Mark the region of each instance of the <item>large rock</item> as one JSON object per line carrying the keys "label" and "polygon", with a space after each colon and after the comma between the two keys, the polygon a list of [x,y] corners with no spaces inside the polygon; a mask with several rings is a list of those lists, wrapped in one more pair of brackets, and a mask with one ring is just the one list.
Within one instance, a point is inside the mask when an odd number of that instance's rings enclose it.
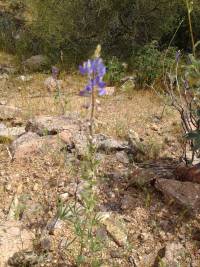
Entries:
{"label": "large rock", "polygon": [[8,74],[6,75],[10,74],[14,74],[18,71],[17,70],[15,67],[3,64],[0,64],[0,74]]}
{"label": "large rock", "polygon": [[112,238],[113,240],[118,246],[123,247],[127,244],[127,237],[125,225],[123,220],[119,215],[108,212],[100,212],[99,215],[101,222],[106,228],[107,231]]}
{"label": "large rock", "polygon": [[14,141],[10,147],[10,149],[12,153],[13,159],[17,159],[30,158],[31,155],[35,155],[41,152],[54,151],[52,150],[56,149],[60,147],[57,136],[45,136],[41,137],[34,133],[26,133]]}
{"label": "large rock", "polygon": [[31,71],[39,71],[47,67],[48,63],[48,58],[42,55],[36,55],[34,56],[33,56],[23,62],[23,66],[27,69]]}
{"label": "large rock", "polygon": [[32,233],[22,228],[22,226],[20,222],[14,221],[12,221],[8,220],[10,221],[1,222],[0,225],[0,267],[4,267],[8,266],[7,263],[10,257],[11,257],[16,253],[22,250],[26,250],[31,251],[34,237]]}
{"label": "large rock", "polygon": [[175,173],[176,176],[178,180],[191,182],[200,184],[200,164],[197,164],[191,167],[181,166],[180,166],[176,168]]}
{"label": "large rock", "polygon": [[55,117],[49,116],[40,116],[33,119],[29,120],[26,126],[26,131],[29,131],[34,132],[40,135],[40,136],[47,135],[54,135],[63,131],[66,131],[74,133],[80,130],[80,126],[79,122],[81,122],[77,119],[72,118],[69,116],[59,116]]}
{"label": "large rock", "polygon": [[25,133],[25,127],[19,127],[3,128],[2,130],[0,126],[0,138],[7,138],[11,139],[11,140],[16,138]]}
{"label": "large rock", "polygon": [[97,134],[95,138],[96,140],[95,142],[98,150],[100,151],[109,152],[113,152],[125,150],[129,150],[129,148],[128,143],[116,140],[112,138],[102,134]]}
{"label": "large rock", "polygon": [[193,183],[189,182],[183,182],[175,180],[163,179],[158,179],[155,184],[156,188],[164,194],[169,200],[173,200],[184,207],[188,209],[192,209],[193,211],[198,212],[200,211],[200,185],[198,184]]}
{"label": "large rock", "polygon": [[165,248],[165,252],[164,256],[161,260],[161,263],[165,266],[175,267],[180,266],[184,266],[181,264],[184,264],[184,256],[186,251],[185,250],[182,244],[181,244],[177,242],[171,242],[173,243],[168,243]]}
{"label": "large rock", "polygon": [[21,110],[18,108],[11,106],[0,105],[0,120],[11,120],[21,115]]}

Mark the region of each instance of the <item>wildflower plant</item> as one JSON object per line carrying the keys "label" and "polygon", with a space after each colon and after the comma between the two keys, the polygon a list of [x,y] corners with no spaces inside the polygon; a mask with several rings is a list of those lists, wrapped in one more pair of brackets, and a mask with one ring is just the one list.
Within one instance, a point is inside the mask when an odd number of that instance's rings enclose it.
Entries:
{"label": "wildflower plant", "polygon": [[[78,253],[75,257],[77,266],[83,266],[85,264],[96,267],[101,265],[101,259],[102,241],[95,233],[95,229],[98,227],[100,219],[97,210],[97,197],[98,167],[98,161],[96,158],[96,149],[94,139],[94,131],[93,127],[95,106],[95,99],[97,91],[100,96],[105,95],[105,85],[103,78],[106,72],[106,68],[103,63],[103,61],[100,57],[100,52],[101,48],[99,45],[96,50],[94,58],[84,62],[82,66],[79,67],[81,73],[88,76],[88,82],[84,89],[80,93],[81,96],[86,93],[91,95],[91,110],[89,130],[88,148],[81,162],[81,177],[84,185],[78,198],[76,192],[75,196],[74,203],[72,206],[69,205],[65,207],[63,202],[58,210],[59,216],[60,218],[65,219],[73,223],[74,232],[76,237],[75,240],[78,241],[79,246]],[[78,183],[77,185],[77,191],[78,189]]]}
{"label": "wildflower plant", "polygon": [[103,80],[104,77],[106,73],[106,68],[103,62],[102,58],[100,58],[101,47],[102,46],[98,45],[94,55],[94,59],[90,59],[79,66],[80,73],[83,75],[87,75],[88,77],[88,82],[84,89],[80,91],[80,95],[82,96],[86,93],[92,94],[91,95],[91,105],[90,126],[90,136],[93,137],[93,128],[94,120],[95,102],[95,98],[96,94],[95,89],[97,89],[99,96],[103,96],[106,93],[105,88],[106,84]]}
{"label": "wildflower plant", "polygon": [[174,62],[168,72],[166,69],[166,74],[164,78],[164,83],[166,91],[170,101],[170,105],[176,109],[180,115],[183,130],[185,139],[183,149],[183,158],[186,164],[193,162],[195,156],[200,157],[200,84],[199,80],[200,74],[200,60],[196,56],[196,49],[200,42],[195,43],[194,38],[191,19],[191,13],[193,10],[193,2],[190,0],[186,0],[185,2],[188,13],[188,22],[190,31],[192,48],[192,54],[188,55],[185,61],[180,50],[175,53]]}

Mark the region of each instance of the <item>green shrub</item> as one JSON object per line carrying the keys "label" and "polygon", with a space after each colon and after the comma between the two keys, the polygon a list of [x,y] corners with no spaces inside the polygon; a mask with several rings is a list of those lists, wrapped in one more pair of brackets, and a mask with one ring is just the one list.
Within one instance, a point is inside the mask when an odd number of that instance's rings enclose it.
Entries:
{"label": "green shrub", "polygon": [[110,86],[119,84],[121,79],[122,79],[125,74],[125,67],[123,63],[121,63],[117,57],[113,56],[110,60],[107,61],[106,65],[107,69],[107,73],[105,77],[105,79],[108,85],[110,85]]}
{"label": "green shrub", "polygon": [[175,55],[175,50],[174,48],[170,48],[167,52],[163,51],[163,52],[158,49],[158,45],[156,41],[154,41],[144,46],[134,53],[131,64],[135,67],[137,77],[136,80],[139,87],[144,87],[147,85],[151,85],[156,79],[161,78],[163,73],[163,69],[164,69],[168,68],[174,59]]}

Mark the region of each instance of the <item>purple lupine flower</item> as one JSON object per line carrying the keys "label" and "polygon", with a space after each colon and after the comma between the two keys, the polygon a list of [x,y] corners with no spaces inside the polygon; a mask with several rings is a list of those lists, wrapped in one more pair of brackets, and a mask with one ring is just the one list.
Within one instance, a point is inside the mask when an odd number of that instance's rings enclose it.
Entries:
{"label": "purple lupine flower", "polygon": [[52,70],[52,77],[56,79],[58,78],[59,73],[59,69],[57,67],[53,66],[51,72]]}
{"label": "purple lupine flower", "polygon": [[85,87],[80,93],[80,95],[85,95],[84,92],[92,92],[92,91],[96,86],[98,88],[98,92],[100,96],[104,95],[106,93],[105,88],[106,85],[104,81],[103,82],[103,78],[106,73],[106,68],[104,64],[103,65],[103,60],[100,58],[96,58],[94,59],[90,59],[79,66],[79,69],[82,75],[83,75],[87,74],[89,79],[88,83]]}
{"label": "purple lupine flower", "polygon": [[175,60],[176,58],[176,63],[178,63],[181,55],[181,51],[179,49],[176,53]]}

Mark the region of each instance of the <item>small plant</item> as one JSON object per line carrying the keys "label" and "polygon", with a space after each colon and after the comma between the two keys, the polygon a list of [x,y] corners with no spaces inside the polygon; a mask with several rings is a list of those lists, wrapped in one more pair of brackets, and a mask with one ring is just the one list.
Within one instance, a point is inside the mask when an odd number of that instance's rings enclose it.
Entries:
{"label": "small plant", "polygon": [[[193,4],[191,0],[186,0],[186,6],[188,13],[188,18],[191,37],[192,43],[192,48],[193,54],[189,55],[185,61],[181,61],[182,56],[180,51],[177,51],[174,62],[169,71],[166,75],[164,84],[169,98],[173,107],[179,112],[186,141],[184,146],[183,157],[186,163],[192,163],[195,156],[199,156],[200,148],[200,92],[199,94],[200,86],[200,60],[196,58],[196,48],[199,44],[198,41],[195,45],[193,34],[191,20],[191,13],[193,9]],[[169,82],[167,81],[167,77],[169,78]],[[189,148],[190,151],[188,151],[188,146]],[[191,153],[191,156],[188,154]]]}
{"label": "small plant", "polygon": [[[150,85],[157,80],[157,79],[162,77],[163,67],[164,52],[162,52],[158,49],[158,45],[156,41],[151,42],[151,43],[146,45],[140,49],[135,53],[133,58],[134,62],[132,63],[135,68],[137,72],[137,83],[139,87],[144,87],[142,86]],[[165,67],[170,65],[172,62],[171,53],[172,55],[173,48],[171,48],[167,58],[166,57],[164,62],[165,66]]]}
{"label": "small plant", "polygon": [[107,61],[106,65],[107,69],[107,73],[106,74],[105,79],[110,86],[117,85],[119,84],[121,80],[124,76],[125,75],[126,65],[125,63],[121,63],[118,59],[118,58],[114,56],[112,59]]}
{"label": "small plant", "polygon": [[81,96],[86,92],[91,95],[91,109],[89,130],[88,143],[88,150],[82,160],[81,173],[82,181],[84,185],[79,196],[75,192],[75,199],[73,204],[71,205],[64,206],[62,202],[59,202],[57,214],[59,218],[68,220],[72,222],[74,227],[74,232],[79,245],[78,252],[76,256],[76,264],[79,266],[83,266],[83,264],[89,264],[94,267],[100,266],[101,262],[101,258],[96,257],[96,253],[101,251],[102,247],[102,242],[95,234],[95,230],[97,227],[100,219],[96,210],[97,202],[96,186],[98,182],[97,178],[98,176],[98,162],[95,157],[96,151],[94,139],[94,123],[96,96],[95,90],[97,87],[99,95],[103,95],[105,92],[105,82],[102,80],[106,72],[106,69],[100,56],[101,47],[98,46],[95,53],[94,58],[89,60],[79,67],[80,71],[83,75],[88,74],[88,83],[84,89],[80,93]]}

